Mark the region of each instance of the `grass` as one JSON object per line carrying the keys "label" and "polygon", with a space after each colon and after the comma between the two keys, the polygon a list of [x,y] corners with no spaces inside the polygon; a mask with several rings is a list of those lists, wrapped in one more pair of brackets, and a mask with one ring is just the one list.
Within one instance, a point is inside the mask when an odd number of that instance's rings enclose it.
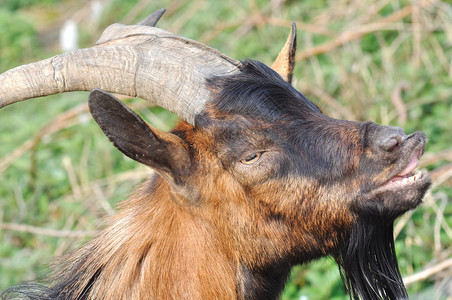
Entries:
{"label": "grass", "polygon": [[[435,183],[421,207],[400,218],[396,225],[396,245],[402,271],[413,299],[445,299],[451,297],[452,217],[452,116],[452,7],[450,2],[433,0],[425,1],[386,0],[290,1],[187,1],[111,1],[105,4],[101,20],[90,20],[90,3],[71,0],[61,1],[7,0],[0,10],[0,72],[24,63],[48,57],[58,52],[58,28],[71,16],[79,26],[80,43],[83,47],[92,45],[106,26],[115,22],[132,24],[162,6],[168,9],[158,26],[208,44],[237,59],[252,58],[271,64],[286,39],[291,21],[296,21],[298,29],[298,51],[294,85],[332,117],[357,120],[371,120],[384,125],[401,126],[408,132],[423,130],[431,140],[421,163],[422,167],[428,169]],[[4,107],[0,114],[0,290],[23,281],[32,280],[45,272],[45,266],[52,258],[78,246],[102,223],[102,217],[114,213],[114,204],[126,198],[135,186],[150,176],[151,171],[126,158],[112,147],[89,116],[86,107],[87,93],[80,92],[48,97]],[[336,266],[331,259],[323,259],[295,269],[282,299],[346,299]],[[165,131],[176,123],[176,117],[161,109],[148,107],[139,100],[125,100],[151,123]]]}

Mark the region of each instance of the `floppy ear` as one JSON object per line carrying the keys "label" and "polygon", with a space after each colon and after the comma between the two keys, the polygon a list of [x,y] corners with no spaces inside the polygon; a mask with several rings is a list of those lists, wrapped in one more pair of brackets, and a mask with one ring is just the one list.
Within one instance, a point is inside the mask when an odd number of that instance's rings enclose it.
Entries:
{"label": "floppy ear", "polygon": [[190,167],[191,161],[187,145],[183,140],[173,134],[165,132],[149,126],[135,113],[119,100],[112,95],[99,89],[94,89],[89,96],[89,108],[91,113],[95,120],[108,138],[120,151],[130,158],[143,164],[153,168],[168,180],[177,185],[181,184],[184,176]]}
{"label": "floppy ear", "polygon": [[296,43],[296,25],[293,21],[291,31],[285,44],[283,48],[276,59],[271,68],[275,71],[285,80],[289,83],[292,83],[293,71],[295,65]]}

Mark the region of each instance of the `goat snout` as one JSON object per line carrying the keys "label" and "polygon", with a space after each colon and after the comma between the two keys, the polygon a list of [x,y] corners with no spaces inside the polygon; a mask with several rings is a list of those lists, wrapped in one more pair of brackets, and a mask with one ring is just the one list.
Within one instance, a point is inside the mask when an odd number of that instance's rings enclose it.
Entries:
{"label": "goat snout", "polygon": [[380,149],[384,151],[391,152],[397,149],[402,143],[406,139],[407,135],[405,133],[402,128],[396,127],[384,126],[380,126],[380,133],[378,137],[375,141],[375,143]]}
{"label": "goat snout", "polygon": [[365,144],[370,146],[373,149],[377,151],[393,152],[399,148],[408,136],[402,128],[390,126],[382,126],[371,122],[362,123],[368,132],[365,136]]}

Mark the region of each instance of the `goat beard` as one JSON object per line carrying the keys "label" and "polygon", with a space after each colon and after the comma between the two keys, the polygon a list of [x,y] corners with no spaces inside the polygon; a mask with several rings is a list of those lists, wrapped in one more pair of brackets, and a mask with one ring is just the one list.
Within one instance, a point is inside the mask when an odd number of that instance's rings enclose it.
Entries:
{"label": "goat beard", "polygon": [[360,216],[357,223],[352,229],[349,238],[344,246],[335,257],[336,262],[338,263],[342,279],[351,299],[382,300],[407,299],[408,297],[399,269],[394,244],[393,229],[394,219],[389,220],[378,216],[365,214],[365,216]]}

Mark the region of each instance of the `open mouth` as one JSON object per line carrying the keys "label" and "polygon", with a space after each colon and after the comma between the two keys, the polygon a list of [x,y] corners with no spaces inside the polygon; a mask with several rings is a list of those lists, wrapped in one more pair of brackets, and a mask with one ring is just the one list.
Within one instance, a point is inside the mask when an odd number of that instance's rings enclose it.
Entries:
{"label": "open mouth", "polygon": [[424,174],[419,170],[415,170],[417,171],[411,172],[403,176],[397,175],[389,180],[386,185],[398,185],[410,183],[415,182],[415,181],[420,179],[423,178]]}
{"label": "open mouth", "polygon": [[425,174],[419,170],[415,170],[419,163],[419,159],[423,153],[423,148],[415,150],[412,154],[409,161],[405,168],[398,173],[394,176],[387,182],[383,186],[387,187],[394,186],[400,186],[410,184],[418,181],[424,178]]}
{"label": "open mouth", "polygon": [[428,173],[416,170],[419,164],[419,160],[424,152],[425,146],[427,139],[423,133],[415,133],[408,136],[399,152],[394,153],[397,157],[394,168],[387,176],[384,182],[363,195],[363,197],[359,197],[359,203],[357,207],[365,209],[365,212],[387,218],[396,218],[407,211],[415,208],[422,203],[422,199],[432,183]]}

